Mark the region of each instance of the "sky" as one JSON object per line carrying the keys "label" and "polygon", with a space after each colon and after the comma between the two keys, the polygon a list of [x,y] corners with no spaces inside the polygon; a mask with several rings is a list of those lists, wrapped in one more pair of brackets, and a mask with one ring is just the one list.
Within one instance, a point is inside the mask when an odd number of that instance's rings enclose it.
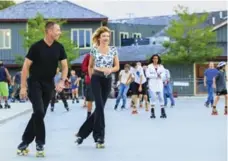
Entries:
{"label": "sky", "polygon": [[[213,0],[211,1],[202,0],[200,1],[194,0],[190,1],[186,0],[177,1],[171,0],[133,0],[135,1],[129,0],[114,0],[116,1],[110,0],[69,0],[77,4],[97,12],[109,17],[109,19],[117,19],[122,18],[137,17],[167,15],[175,14],[174,13],[174,8],[179,5],[183,6],[188,7],[190,12],[214,11],[223,10],[227,10],[228,4],[226,0],[220,1]],[[15,0],[19,2],[23,0]]]}

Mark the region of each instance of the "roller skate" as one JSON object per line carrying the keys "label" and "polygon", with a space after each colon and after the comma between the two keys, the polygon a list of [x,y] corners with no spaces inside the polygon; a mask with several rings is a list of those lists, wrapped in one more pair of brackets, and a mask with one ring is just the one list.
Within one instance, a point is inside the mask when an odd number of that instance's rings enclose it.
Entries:
{"label": "roller skate", "polygon": [[134,101],[131,100],[131,104],[130,107],[133,108],[134,106]]}
{"label": "roller skate", "polygon": [[115,105],[114,108],[114,110],[117,110],[117,107],[119,106]]}
{"label": "roller skate", "polygon": [[6,110],[8,107],[8,109],[12,107],[10,106],[7,102],[4,106]]}
{"label": "roller skate", "polygon": [[24,142],[23,142],[19,144],[17,152],[17,155],[22,156],[26,156],[29,152],[28,148],[28,144],[27,144]]}
{"label": "roller skate", "polygon": [[96,147],[97,149],[101,149],[105,148],[104,141],[104,139],[99,139],[101,138],[97,139],[96,143]]}
{"label": "roller skate", "polygon": [[72,101],[73,105],[75,102],[75,100],[73,98]]}
{"label": "roller skate", "polygon": [[138,112],[136,108],[137,107],[133,107],[132,115],[133,114],[138,114]]}
{"label": "roller skate", "polygon": [[149,110],[149,106],[148,108],[149,104],[148,102],[146,103],[145,104],[145,111],[148,112]]}
{"label": "roller skate", "polygon": [[125,108],[125,106],[123,104],[121,107],[121,110],[124,110]]}
{"label": "roller skate", "polygon": [[37,152],[36,153],[36,157],[44,157],[45,156],[44,153],[44,149],[43,145],[37,144],[36,147]]}
{"label": "roller skate", "polygon": [[205,105],[205,107],[209,108],[209,103],[206,102],[204,105]]}
{"label": "roller skate", "polygon": [[165,112],[165,109],[163,108],[161,108],[161,114],[160,118],[167,118],[167,116]]}
{"label": "roller skate", "polygon": [[227,115],[227,106],[225,106],[224,115]]}
{"label": "roller skate", "polygon": [[154,106],[152,106],[151,110],[151,114],[150,118],[155,119],[156,118],[154,110]]}
{"label": "roller skate", "polygon": [[79,145],[83,143],[83,138],[79,137],[77,133],[76,137],[77,135],[77,140],[75,142]]}
{"label": "roller skate", "polygon": [[217,112],[216,106],[213,106],[212,115],[218,115],[218,110]]}
{"label": "roller skate", "polygon": [[64,103],[64,106],[67,111],[69,111],[68,103]]}
{"label": "roller skate", "polygon": [[79,103],[79,99],[77,97],[76,99],[76,103]]}
{"label": "roller skate", "polygon": [[54,106],[51,106],[51,112],[54,112]]}

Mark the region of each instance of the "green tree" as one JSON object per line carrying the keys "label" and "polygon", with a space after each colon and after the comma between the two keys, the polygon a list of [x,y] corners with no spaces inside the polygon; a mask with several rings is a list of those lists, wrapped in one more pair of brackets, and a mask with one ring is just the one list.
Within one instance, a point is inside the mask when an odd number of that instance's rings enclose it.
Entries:
{"label": "green tree", "polygon": [[0,10],[2,10],[11,6],[15,5],[16,3],[13,1],[0,1]]}
{"label": "green tree", "polygon": [[170,26],[165,33],[170,37],[171,41],[169,42],[165,42],[163,45],[167,50],[166,54],[162,55],[162,59],[165,64],[176,64],[200,62],[204,62],[217,56],[221,55],[222,50],[216,46],[216,33],[212,32],[212,27],[210,26],[203,27],[204,22],[209,18],[207,13],[198,15],[194,13],[190,14],[187,8],[179,6],[175,11],[179,18],[178,20],[173,20]]}
{"label": "green tree", "polygon": [[[31,19],[28,20],[28,27],[27,31],[21,31],[22,36],[23,34],[24,40],[24,47],[25,49],[29,49],[33,43],[34,43],[40,40],[44,37],[45,25],[47,20],[45,20],[41,14],[37,14],[35,18]],[[67,57],[69,67],[71,66],[70,62],[77,58],[79,55],[79,48],[74,44],[71,41],[69,32],[65,31],[62,31],[62,34],[59,40],[59,42],[63,44],[64,47],[68,58]],[[61,26],[66,23],[65,21],[57,20],[51,20],[57,23]]]}
{"label": "green tree", "polygon": [[24,56],[17,54],[19,55],[15,55],[15,63],[20,67],[24,66],[23,65],[24,60]]}

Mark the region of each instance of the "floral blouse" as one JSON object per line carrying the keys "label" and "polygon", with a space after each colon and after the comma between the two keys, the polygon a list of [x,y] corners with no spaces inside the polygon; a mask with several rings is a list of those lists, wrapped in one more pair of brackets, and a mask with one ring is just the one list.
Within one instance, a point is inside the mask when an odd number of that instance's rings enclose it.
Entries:
{"label": "floral blouse", "polygon": [[107,54],[105,55],[99,52],[98,48],[97,47],[93,47],[90,52],[90,53],[93,57],[94,59],[94,63],[95,67],[102,67],[100,68],[104,67],[109,68],[113,67],[114,61],[114,57],[117,56],[118,56],[118,52],[116,47],[110,47],[110,48]]}

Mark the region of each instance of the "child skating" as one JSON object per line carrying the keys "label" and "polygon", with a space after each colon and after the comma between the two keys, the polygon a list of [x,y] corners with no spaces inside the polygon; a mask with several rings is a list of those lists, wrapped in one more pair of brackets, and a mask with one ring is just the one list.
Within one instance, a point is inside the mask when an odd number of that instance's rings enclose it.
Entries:
{"label": "child skating", "polygon": [[228,98],[226,84],[226,69],[225,71],[226,63],[224,62],[220,62],[217,67],[218,71],[218,72],[216,76],[213,80],[213,85],[216,90],[216,95],[214,105],[213,103],[212,115],[218,115],[218,112],[216,108],[218,102],[220,98],[220,96],[224,96],[225,98],[225,102],[224,115],[227,115],[227,100]]}

